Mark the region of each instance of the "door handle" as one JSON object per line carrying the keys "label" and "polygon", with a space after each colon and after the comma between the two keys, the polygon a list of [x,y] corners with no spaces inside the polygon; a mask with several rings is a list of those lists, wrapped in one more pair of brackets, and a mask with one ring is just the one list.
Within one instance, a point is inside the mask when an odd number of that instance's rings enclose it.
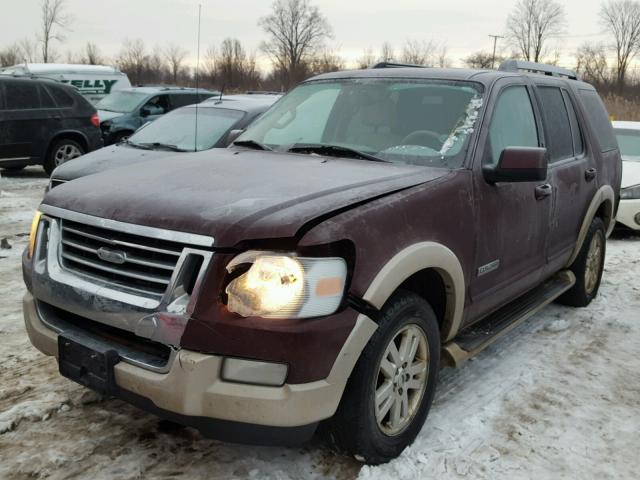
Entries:
{"label": "door handle", "polygon": [[538,201],[539,200],[543,199],[551,195],[552,191],[552,186],[549,184],[544,184],[535,187],[535,197]]}
{"label": "door handle", "polygon": [[595,168],[588,168],[585,172],[585,180],[587,181],[591,181],[596,178],[597,173],[597,169]]}

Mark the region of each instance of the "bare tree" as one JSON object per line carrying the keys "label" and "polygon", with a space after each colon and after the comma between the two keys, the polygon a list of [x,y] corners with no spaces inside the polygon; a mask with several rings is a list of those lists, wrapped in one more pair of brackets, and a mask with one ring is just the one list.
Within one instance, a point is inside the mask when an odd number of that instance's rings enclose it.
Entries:
{"label": "bare tree", "polygon": [[610,0],[603,4],[599,13],[600,21],[603,26],[613,37],[616,56],[616,79],[619,90],[623,88],[627,71],[630,63],[637,54],[640,49],[640,2],[632,0]]}
{"label": "bare tree", "polygon": [[120,69],[132,78],[134,84],[140,84],[143,80],[143,74],[148,66],[149,60],[144,43],[141,39],[132,40],[126,39],[124,43],[121,51],[117,59],[117,63]]}
{"label": "bare tree", "polygon": [[311,59],[309,68],[311,74],[319,74],[341,70],[345,68],[345,63],[343,58],[333,50],[326,48],[319,52]]}
{"label": "bare tree", "polygon": [[381,46],[379,58],[381,62],[391,62],[395,61],[395,52],[393,46],[389,42],[385,41]]}
{"label": "bare tree", "polygon": [[[468,56],[463,60],[465,65],[469,68],[478,69],[490,69],[494,68],[494,58],[492,52],[477,51],[473,53]],[[499,64],[506,59],[503,56],[496,54],[495,59],[495,63]]]}
{"label": "bare tree", "polygon": [[104,60],[100,53],[99,49],[96,44],[91,42],[87,42],[85,46],[84,51],[83,62],[90,65],[98,65],[104,63]]}
{"label": "bare tree", "polygon": [[258,23],[268,36],[268,40],[262,43],[261,49],[270,56],[276,69],[282,73],[284,83],[287,88],[304,77],[308,61],[323,45],[326,40],[331,37],[331,28],[327,20],[317,7],[312,5],[309,0],[274,0],[272,13],[260,19]]}
{"label": "bare tree", "polygon": [[403,62],[411,64],[422,65],[433,65],[436,57],[436,52],[439,46],[433,41],[425,41],[407,40],[403,49],[401,58]]}
{"label": "bare tree", "polygon": [[64,37],[58,31],[67,29],[72,20],[72,18],[64,12],[65,0],[42,0],[41,5],[41,30],[39,39],[42,44],[42,58],[44,63],[49,63],[53,58],[51,46],[52,41],[63,41]]}
{"label": "bare tree", "polygon": [[605,46],[601,44],[595,44],[585,43],[578,48],[576,55],[576,70],[586,82],[602,86],[609,84],[609,69],[607,57],[607,50]]}
{"label": "bare tree", "polygon": [[371,66],[376,62],[376,58],[371,48],[369,47],[363,51],[363,55],[356,60],[358,68],[365,69]]}
{"label": "bare tree", "polygon": [[33,63],[37,61],[37,43],[33,40],[29,38],[24,38],[18,42],[18,44],[20,49],[21,61],[29,63]]}
{"label": "bare tree", "polygon": [[549,40],[558,37],[566,30],[566,14],[562,5],[554,0],[519,0],[508,17],[506,26],[507,36],[522,58],[529,61],[539,62],[546,53],[545,46]]}
{"label": "bare tree", "polygon": [[21,62],[21,53],[20,48],[18,44],[14,44],[0,50],[0,67],[4,67],[11,66],[15,65]]}
{"label": "bare tree", "polygon": [[165,57],[167,61],[172,77],[174,85],[178,83],[178,75],[179,75],[188,52],[179,46],[175,44],[170,44],[165,51]]}

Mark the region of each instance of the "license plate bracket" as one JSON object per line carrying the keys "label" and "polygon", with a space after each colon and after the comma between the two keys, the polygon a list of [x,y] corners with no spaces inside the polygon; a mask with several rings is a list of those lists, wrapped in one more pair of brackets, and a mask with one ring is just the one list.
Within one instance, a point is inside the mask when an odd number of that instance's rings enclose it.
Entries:
{"label": "license plate bracket", "polygon": [[118,387],[115,380],[114,366],[121,360],[117,351],[103,342],[83,336],[81,337],[72,333],[66,332],[58,335],[58,361],[60,374],[103,395],[112,396],[118,392]]}

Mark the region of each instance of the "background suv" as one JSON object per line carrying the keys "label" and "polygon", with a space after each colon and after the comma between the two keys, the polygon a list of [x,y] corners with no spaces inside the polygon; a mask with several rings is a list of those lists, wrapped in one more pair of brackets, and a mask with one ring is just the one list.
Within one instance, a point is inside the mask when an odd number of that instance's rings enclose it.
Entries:
{"label": "background suv", "polygon": [[75,88],[51,81],[0,76],[0,168],[8,170],[19,170],[28,165],[42,164],[47,173],[51,173],[56,166],[102,146],[98,117],[95,109]]}
{"label": "background suv", "polygon": [[[51,175],[50,188],[74,179],[109,169],[173,156],[178,163],[181,157],[177,152],[201,151],[215,148],[226,147],[236,136],[274,103],[281,95],[272,95],[253,94],[251,95],[231,95],[220,98],[212,98],[200,104],[180,108],[171,112],[154,122],[143,126],[125,141],[103,148],[76,160],[60,166]],[[198,118],[198,130],[197,139],[195,134],[196,114]]]}
{"label": "background suv", "polygon": [[105,145],[113,144],[127,138],[136,130],[145,123],[155,120],[166,113],[177,108],[191,104],[198,103],[220,93],[204,90],[179,87],[165,87],[146,86],[119,90],[102,99],[97,105],[100,121],[100,126],[103,136]]}

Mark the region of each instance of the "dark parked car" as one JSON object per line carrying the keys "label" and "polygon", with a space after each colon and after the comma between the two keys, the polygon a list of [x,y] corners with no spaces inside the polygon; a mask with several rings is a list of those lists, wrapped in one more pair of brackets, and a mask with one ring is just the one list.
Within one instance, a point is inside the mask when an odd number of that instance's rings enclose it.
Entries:
{"label": "dark parked car", "polygon": [[205,90],[179,87],[153,86],[146,86],[118,90],[103,98],[97,105],[100,122],[100,127],[102,131],[105,145],[117,143],[129,137],[135,131],[144,124],[155,120],[174,109],[202,101],[220,93]]}
{"label": "dark parked car", "polygon": [[8,77],[0,76],[0,168],[7,170],[19,170],[29,165],[43,165],[47,173],[51,173],[56,166],[102,146],[98,117],[95,109],[75,88],[51,81]]}
{"label": "dark parked car", "polygon": [[237,131],[245,128],[272,105],[281,96],[275,95],[230,95],[204,102],[198,105],[187,106],[173,111],[154,122],[145,125],[125,141],[103,148],[76,160],[60,166],[51,175],[50,187],[84,176],[105,170],[141,162],[163,158],[181,152],[207,150],[213,148],[226,147]]}
{"label": "dark parked car", "polygon": [[57,357],[61,374],[101,393],[115,396],[170,419],[232,441],[297,443],[310,437],[322,421],[330,439],[362,461],[379,464],[398,455],[421,431],[432,401],[441,365],[457,366],[554,300],[573,306],[586,306],[597,295],[603,271],[607,235],[613,227],[621,180],[621,156],[605,108],[594,88],[578,79],[573,72],[543,65],[509,62],[500,71],[422,68],[380,68],[324,74],[301,83],[248,128],[232,148],[185,154],[179,163],[169,158],[154,162],[152,169],[123,168],[88,176],[49,191],[38,210],[23,266],[28,292],[24,299],[25,321],[32,343],[43,352]]}

